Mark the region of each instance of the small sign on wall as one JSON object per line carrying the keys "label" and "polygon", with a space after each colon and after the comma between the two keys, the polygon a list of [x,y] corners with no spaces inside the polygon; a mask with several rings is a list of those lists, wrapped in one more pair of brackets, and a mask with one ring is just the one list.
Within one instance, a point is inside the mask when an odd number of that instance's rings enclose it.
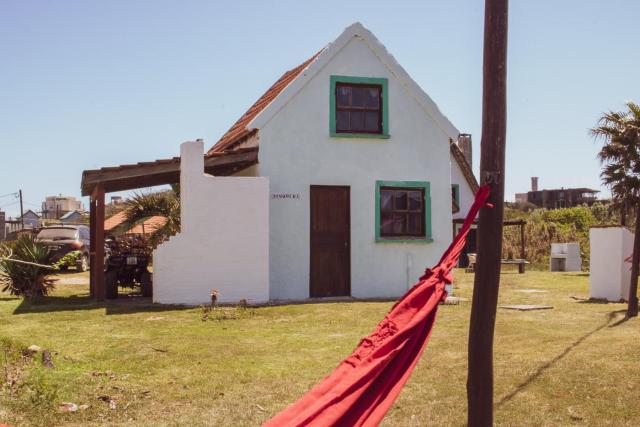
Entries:
{"label": "small sign on wall", "polygon": [[300,193],[272,193],[271,195],[271,199],[300,199]]}

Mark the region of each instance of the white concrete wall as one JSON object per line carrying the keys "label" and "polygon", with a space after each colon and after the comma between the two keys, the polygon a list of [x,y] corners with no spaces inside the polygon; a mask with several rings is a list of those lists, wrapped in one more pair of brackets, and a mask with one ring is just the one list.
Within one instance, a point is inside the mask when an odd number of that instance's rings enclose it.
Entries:
{"label": "white concrete wall", "polygon": [[219,302],[236,302],[245,298],[250,304],[269,301],[269,207],[268,203],[269,183],[267,178],[253,177],[215,177],[204,173],[202,142],[189,142],[181,145],[181,232],[154,250],[153,300],[158,303],[195,305],[211,302],[210,293],[213,288],[220,290]]}
{"label": "white concrete wall", "polygon": [[[572,272],[581,271],[582,267],[582,260],[580,252],[580,247],[579,243],[574,242],[572,243],[551,243],[550,260],[550,271],[559,271]],[[558,268],[560,264],[564,268]],[[559,260],[561,261],[554,261],[554,259]]]}
{"label": "white concrete wall", "polygon": [[602,298],[612,301],[626,300],[628,296],[629,284],[631,275],[630,270],[631,264],[624,260],[632,255],[634,235],[628,229],[621,227],[608,227],[604,228],[590,228],[590,297],[595,298]]}
{"label": "white concrete wall", "polygon": [[[362,39],[354,38],[260,129],[260,175],[270,177],[271,193],[299,194],[299,198],[274,198],[270,200],[270,267],[271,279],[270,294],[272,299],[300,299],[309,297],[309,276],[310,244],[309,229],[310,214],[309,185],[348,185],[351,189],[351,290],[354,297],[397,297],[404,293],[427,268],[436,263],[452,239],[450,138],[456,139],[458,135],[450,135],[419,105],[414,96],[379,59]],[[390,139],[359,139],[330,137],[329,128],[330,75],[339,75],[388,78]],[[376,180],[403,181],[430,181],[433,243],[375,243],[375,190]],[[461,184],[461,195],[466,201],[465,186]]]}
{"label": "white concrete wall", "polygon": [[471,188],[467,182],[458,164],[453,155],[450,155],[451,171],[451,184],[459,184],[459,203],[460,211],[454,214],[453,213],[453,218],[466,218],[467,214],[473,203],[475,198]]}

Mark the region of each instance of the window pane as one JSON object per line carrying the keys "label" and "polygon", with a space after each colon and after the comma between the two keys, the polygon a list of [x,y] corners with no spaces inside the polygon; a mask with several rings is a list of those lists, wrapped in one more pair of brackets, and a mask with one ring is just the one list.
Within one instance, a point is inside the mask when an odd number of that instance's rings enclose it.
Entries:
{"label": "window pane", "polygon": [[337,111],[336,114],[336,130],[348,130],[350,129],[349,125],[349,121],[350,113],[347,111]]}
{"label": "window pane", "polygon": [[409,214],[409,218],[407,230],[408,234],[414,235],[418,235],[422,234],[422,215],[420,214],[415,214],[411,213],[413,214]]}
{"label": "window pane", "polygon": [[407,208],[407,192],[405,191],[396,191],[395,194],[395,209],[398,210],[406,210]]}
{"label": "window pane", "polygon": [[391,191],[385,190],[387,191],[381,191],[380,196],[380,207],[382,211],[386,211],[394,209],[393,208],[393,192]]}
{"label": "window pane", "polygon": [[379,130],[379,114],[376,112],[366,112],[365,115],[365,130],[368,131],[374,132]]}
{"label": "window pane", "polygon": [[393,234],[393,227],[394,223],[393,218],[393,214],[391,213],[382,213],[381,216],[380,232],[382,235],[386,235]]}
{"label": "window pane", "polygon": [[369,108],[379,108],[379,88],[366,88],[365,91],[365,106]]}
{"label": "window pane", "polygon": [[401,235],[405,233],[406,227],[406,215],[402,214],[393,214],[393,234]]}
{"label": "window pane", "polygon": [[420,211],[422,208],[422,192],[418,191],[412,191],[408,193],[409,203],[409,208],[407,209],[414,211]]}
{"label": "window pane", "polygon": [[350,112],[351,117],[350,128],[352,131],[356,131],[363,130],[364,128],[364,113],[360,111],[361,112],[355,111]]}
{"label": "window pane", "polygon": [[351,105],[355,107],[364,107],[365,103],[365,91],[366,89],[362,87],[353,87],[351,88],[352,94],[352,100]]}
{"label": "window pane", "polygon": [[350,87],[342,86],[338,86],[337,88],[337,92],[336,101],[338,106],[348,106],[350,105],[349,100],[351,89]]}

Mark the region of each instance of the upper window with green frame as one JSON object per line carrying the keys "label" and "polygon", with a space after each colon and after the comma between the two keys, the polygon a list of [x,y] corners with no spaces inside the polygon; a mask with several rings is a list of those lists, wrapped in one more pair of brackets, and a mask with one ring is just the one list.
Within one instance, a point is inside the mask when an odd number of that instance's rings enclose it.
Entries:
{"label": "upper window with green frame", "polygon": [[372,78],[341,76],[331,76],[330,117],[330,132],[332,136],[343,137],[388,138],[388,82],[386,78]]}

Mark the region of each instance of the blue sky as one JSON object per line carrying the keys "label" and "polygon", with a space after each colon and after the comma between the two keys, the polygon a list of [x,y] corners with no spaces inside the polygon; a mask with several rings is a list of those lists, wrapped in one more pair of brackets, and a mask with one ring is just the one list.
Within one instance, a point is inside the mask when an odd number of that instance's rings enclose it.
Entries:
{"label": "blue sky", "polygon": [[[308,58],[353,22],[360,21],[374,33],[460,130],[474,137],[474,168],[478,167],[481,126],[483,2],[467,0],[435,1],[224,1],[56,1],[4,0],[0,6],[0,208],[12,215],[18,211],[14,198],[1,196],[23,188],[26,208],[37,209],[46,195],[61,193],[78,196],[82,170],[175,156],[181,142],[202,137],[209,146],[285,71]],[[640,14],[640,2],[633,0],[540,0],[511,2],[508,65],[508,115],[506,199],[529,188],[529,176],[539,176],[541,187],[599,186],[599,165],[595,157],[598,146],[587,133],[604,110],[622,108],[624,100],[640,100],[637,18]]]}

